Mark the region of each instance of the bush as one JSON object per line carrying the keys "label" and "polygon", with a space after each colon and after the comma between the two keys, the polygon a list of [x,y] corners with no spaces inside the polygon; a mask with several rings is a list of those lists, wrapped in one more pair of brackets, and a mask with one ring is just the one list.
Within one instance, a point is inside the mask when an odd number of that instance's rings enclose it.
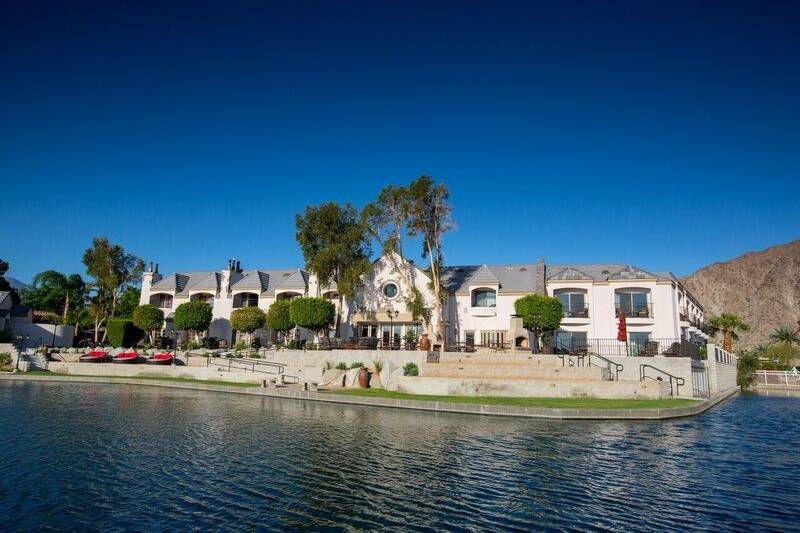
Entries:
{"label": "bush", "polygon": [[230,322],[232,329],[246,333],[250,335],[257,330],[265,326],[266,320],[266,315],[262,309],[254,307],[244,307],[236,309],[231,313]]}
{"label": "bush", "polygon": [[404,376],[419,376],[419,369],[417,365],[412,362],[408,362],[403,368]]}
{"label": "bush", "polygon": [[266,321],[269,328],[276,332],[284,333],[289,331],[295,327],[295,323],[292,321],[290,311],[290,300],[278,300],[271,305],[266,315]]}
{"label": "bush", "polygon": [[133,321],[134,325],[148,333],[151,339],[155,338],[156,333],[162,329],[164,324],[164,315],[163,311],[154,305],[148,304],[144,304],[135,308],[133,312]]}
{"label": "bush", "polygon": [[188,350],[196,350],[202,347],[202,344],[194,340],[191,340],[187,343],[186,348]]}
{"label": "bush", "polygon": [[532,350],[534,353],[538,352],[538,345],[539,337],[544,333],[557,330],[561,322],[563,311],[561,302],[558,298],[537,294],[531,294],[522,297],[515,301],[514,305],[516,314],[522,318],[523,323],[523,327],[533,333],[533,342]]}
{"label": "bush", "polygon": [[323,298],[300,297],[290,300],[290,317],[293,323],[301,327],[317,332],[328,328],[334,324],[336,315],[335,306],[331,301]]}
{"label": "bush", "polygon": [[239,341],[234,345],[234,349],[237,351],[242,351],[248,349],[248,345],[247,343],[243,341]]}
{"label": "bush", "polygon": [[202,347],[206,349],[219,349],[219,342],[217,338],[211,337],[204,337],[201,342],[202,342]]}
{"label": "bush", "polygon": [[363,367],[365,365],[361,362],[354,362],[350,365],[350,369],[354,369]]}
{"label": "bush", "polygon": [[348,367],[346,363],[342,362],[339,362],[335,367],[336,369],[341,370],[347,370]]}
{"label": "bush", "polygon": [[373,366],[375,370],[376,373],[380,373],[382,371],[383,367],[383,363],[379,360],[373,360]]}
{"label": "bush", "polygon": [[146,332],[135,326],[132,320],[120,319],[109,319],[107,323],[107,334],[110,345],[116,348],[121,347],[134,347],[144,336]]}
{"label": "bush", "polygon": [[213,316],[212,307],[209,303],[200,301],[190,301],[179,305],[174,312],[174,328],[178,330],[188,330],[193,333],[196,334],[209,328]]}
{"label": "bush", "polygon": [[6,352],[2,352],[4,353],[0,353],[0,367],[4,367],[10,365],[12,360],[10,353]]}

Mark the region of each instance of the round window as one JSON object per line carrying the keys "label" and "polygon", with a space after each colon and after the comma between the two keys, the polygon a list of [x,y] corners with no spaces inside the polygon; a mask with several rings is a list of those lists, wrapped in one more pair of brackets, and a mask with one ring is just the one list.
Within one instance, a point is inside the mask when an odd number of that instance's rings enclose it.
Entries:
{"label": "round window", "polygon": [[388,283],[383,286],[383,295],[390,299],[397,297],[399,291],[398,286],[394,283]]}

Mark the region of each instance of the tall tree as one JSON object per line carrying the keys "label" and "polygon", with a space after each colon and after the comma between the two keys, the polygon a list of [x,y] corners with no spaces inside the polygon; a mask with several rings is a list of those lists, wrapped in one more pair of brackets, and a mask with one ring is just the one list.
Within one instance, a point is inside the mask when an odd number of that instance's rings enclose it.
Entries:
{"label": "tall tree", "polygon": [[4,260],[0,259],[0,291],[6,291],[10,293],[14,305],[20,304],[20,296],[15,288],[11,286],[9,281],[5,278],[5,274],[9,268],[9,263]]}
{"label": "tall tree", "polygon": [[734,314],[724,312],[720,315],[711,317],[708,324],[713,332],[722,331],[723,335],[723,349],[729,352],[732,352],[733,341],[738,339],[737,331],[747,331],[751,328],[741,318]]}
{"label": "tall tree", "polygon": [[452,208],[449,202],[449,192],[445,184],[436,184],[430,176],[422,175],[411,183],[408,188],[408,234],[413,237],[421,237],[423,246],[422,257],[428,259],[434,297],[433,319],[435,324],[437,339],[442,340],[444,336],[442,309],[446,293],[443,289],[441,276],[443,264],[442,245],[442,237],[446,232],[454,227],[454,221],[452,217]]}
{"label": "tall tree", "polygon": [[106,237],[95,237],[92,242],[92,246],[84,251],[83,262],[86,267],[88,275],[92,278],[91,287],[94,292],[92,299],[92,313],[94,318],[95,332],[95,343],[99,340],[99,329],[108,318],[115,316],[119,298],[124,290],[136,283],[143,270],[144,264],[142,260],[135,255],[127,253],[122,246],[110,243]]}
{"label": "tall tree", "polygon": [[371,237],[378,245],[384,258],[388,261],[403,283],[411,292],[411,296],[406,299],[407,310],[411,313],[415,320],[423,320],[427,331],[430,326],[430,309],[427,308],[421,293],[417,287],[412,265],[405,257],[402,244],[403,235],[407,233],[410,213],[410,196],[408,187],[399,187],[390,185],[383,188],[375,201],[364,206],[361,213],[361,221]]}
{"label": "tall tree", "polygon": [[318,206],[307,206],[304,213],[296,215],[296,238],[301,248],[307,269],[316,275],[318,280],[317,296],[320,296],[321,288],[336,284],[337,295],[339,304],[336,311],[336,336],[340,335],[341,314],[344,298],[351,299],[361,282],[361,277],[370,267],[370,245],[365,227],[359,219],[357,211],[348,203],[343,206],[328,201]]}
{"label": "tall tree", "polygon": [[33,286],[22,291],[22,300],[24,304],[38,310],[51,311],[62,315],[62,323],[67,324],[69,314],[83,307],[87,289],[84,281],[79,274],[72,274],[68,276],[54,270],[48,270],[38,273],[33,280]]}

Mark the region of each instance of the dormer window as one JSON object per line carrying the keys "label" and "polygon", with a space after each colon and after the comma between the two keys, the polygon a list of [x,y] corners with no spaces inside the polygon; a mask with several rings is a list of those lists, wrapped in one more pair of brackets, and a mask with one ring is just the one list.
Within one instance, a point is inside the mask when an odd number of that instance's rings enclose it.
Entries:
{"label": "dormer window", "polygon": [[258,305],[259,298],[258,294],[252,293],[241,293],[234,296],[234,300],[233,305],[234,308],[251,307],[257,307]]}
{"label": "dormer window", "polygon": [[486,288],[480,288],[472,291],[472,307],[489,307],[493,308],[496,307],[496,292],[494,289]]}

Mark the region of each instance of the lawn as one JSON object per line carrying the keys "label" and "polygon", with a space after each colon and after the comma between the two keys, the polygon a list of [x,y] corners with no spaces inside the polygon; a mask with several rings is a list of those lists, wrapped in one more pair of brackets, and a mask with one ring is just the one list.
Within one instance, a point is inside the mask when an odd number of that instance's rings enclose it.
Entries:
{"label": "lawn", "polygon": [[260,385],[254,383],[232,382],[216,380],[202,380],[189,378],[173,377],[149,376],[138,376],[132,377],[118,376],[79,375],[44,371],[32,371],[20,374],[21,376],[34,375],[65,377],[85,377],[100,378],[116,380],[131,380],[154,381],[214,385],[241,387],[257,387]]}
{"label": "lawn", "polygon": [[381,398],[476,404],[493,405],[503,405],[525,407],[558,408],[587,409],[643,409],[684,407],[695,404],[696,400],[684,399],[638,400],[583,398],[549,398],[515,397],[471,396],[448,396],[420,395],[388,391],[381,389],[354,389],[347,389],[327,390],[324,394],[337,394]]}

